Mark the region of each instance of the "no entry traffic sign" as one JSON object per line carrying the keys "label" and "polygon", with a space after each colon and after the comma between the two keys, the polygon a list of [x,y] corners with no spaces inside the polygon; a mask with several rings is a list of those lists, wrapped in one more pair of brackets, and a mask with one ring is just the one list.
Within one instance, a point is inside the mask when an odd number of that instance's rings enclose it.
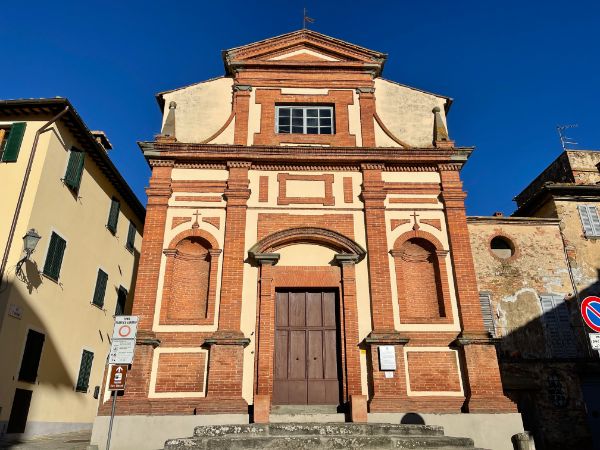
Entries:
{"label": "no entry traffic sign", "polygon": [[600,332],[600,297],[593,296],[589,296],[584,299],[581,305],[581,313],[584,320],[587,325],[596,332]]}

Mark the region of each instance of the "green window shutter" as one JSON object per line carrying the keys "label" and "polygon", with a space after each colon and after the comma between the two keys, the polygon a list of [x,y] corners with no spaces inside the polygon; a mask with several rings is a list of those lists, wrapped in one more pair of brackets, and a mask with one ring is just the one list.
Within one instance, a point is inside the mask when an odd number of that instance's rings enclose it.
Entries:
{"label": "green window shutter", "polygon": [[66,245],[66,241],[53,231],[51,237],[44,267],[43,273],[53,279],[58,280],[60,273],[63,258]]}
{"label": "green window shutter", "polygon": [[99,269],[98,272],[96,284],[93,299],[93,304],[101,308],[103,307],[104,303],[105,293],[107,284],[108,276],[103,270]]}
{"label": "green window shutter", "polygon": [[129,227],[126,246],[127,249],[132,250],[134,249],[135,238],[136,232],[136,228],[132,221],[131,223],[130,221]]}
{"label": "green window shutter", "polygon": [[116,233],[119,213],[120,208],[120,204],[117,199],[113,198],[111,204],[108,220],[107,227],[113,234]]}
{"label": "green window shutter", "polygon": [[12,124],[6,144],[4,150],[2,154],[2,162],[15,162],[18,156],[23,138],[26,126],[26,122],[19,122]]}
{"label": "green window shutter", "polygon": [[85,153],[74,148],[72,148],[70,152],[69,160],[66,172],[64,179],[65,184],[74,191],[78,191],[80,185],[84,164]]}
{"label": "green window shutter", "polygon": [[79,372],[76,388],[76,391],[86,392],[88,388],[94,354],[86,350],[83,350]]}

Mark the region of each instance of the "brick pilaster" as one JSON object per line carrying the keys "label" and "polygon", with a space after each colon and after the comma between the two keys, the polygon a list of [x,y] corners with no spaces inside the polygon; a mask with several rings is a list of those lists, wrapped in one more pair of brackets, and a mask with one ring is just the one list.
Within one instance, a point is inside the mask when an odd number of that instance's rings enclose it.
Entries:
{"label": "brick pilaster", "polygon": [[233,88],[234,92],[234,105],[235,119],[234,140],[234,144],[239,145],[247,145],[248,133],[248,126],[249,110],[251,86],[235,84]]}
{"label": "brick pilaster", "polygon": [[211,338],[205,340],[204,344],[210,348],[209,354],[207,398],[218,399],[229,399],[234,400],[242,412],[247,405],[242,398],[243,356],[244,347],[248,345],[249,339],[245,338],[240,329],[243,286],[243,275],[245,255],[245,237],[247,202],[250,195],[248,173],[251,163],[241,162],[228,162],[229,176],[224,194],[227,201],[220,301],[218,329]]}
{"label": "brick pilaster", "polygon": [[171,185],[171,174],[173,166],[173,161],[154,161],[152,173],[147,191],[148,201],[144,229],[144,233],[141,250],[132,314],[139,317],[138,330],[151,330],[155,311],[158,282],[158,278],[163,250],[168,202],[172,192]]}
{"label": "brick pilaster", "polygon": [[257,331],[256,394],[272,396],[274,363],[273,357],[274,353],[275,293],[273,279],[273,266],[278,260],[279,254],[255,254],[254,258],[260,265],[260,295],[258,309]]}
{"label": "brick pilaster", "polygon": [[357,91],[359,95],[360,114],[361,124],[362,146],[365,147],[375,147],[375,140],[374,117],[376,110],[375,101],[374,88],[358,88]]}
{"label": "brick pilaster", "polygon": [[478,294],[475,270],[467,225],[464,201],[466,195],[463,190],[459,175],[460,165],[440,165],[439,170],[441,178],[442,191],[441,195],[445,206],[448,234],[455,277],[455,282],[462,333],[467,334],[477,334],[483,336],[487,336],[483,322]]}
{"label": "brick pilaster", "polygon": [[450,164],[438,166],[441,178],[442,196],[445,206],[449,242],[454,272],[454,277],[461,329],[461,335],[457,341],[462,348],[462,368],[465,381],[465,392],[467,396],[465,407],[469,412],[509,412],[516,411],[515,405],[503,394],[497,357],[495,348],[484,326],[483,322],[467,224],[464,201],[466,195],[462,189],[459,173],[460,165]]}
{"label": "brick pilaster", "polygon": [[382,175],[383,164],[363,164],[361,167],[363,175],[363,183],[362,198],[364,203],[366,230],[371,308],[373,331],[379,333],[383,332],[388,333],[394,331],[394,323],[388,254],[387,231],[385,221],[385,210],[384,201],[386,197]]}
{"label": "brick pilaster", "polygon": [[352,396],[362,394],[359,341],[358,328],[358,311],[356,293],[356,286],[355,263],[357,259],[354,255],[338,254],[336,260],[340,266],[342,278],[342,290],[341,295],[343,319],[343,332],[344,330],[342,355],[345,362],[344,368],[345,372],[344,398],[349,401]]}

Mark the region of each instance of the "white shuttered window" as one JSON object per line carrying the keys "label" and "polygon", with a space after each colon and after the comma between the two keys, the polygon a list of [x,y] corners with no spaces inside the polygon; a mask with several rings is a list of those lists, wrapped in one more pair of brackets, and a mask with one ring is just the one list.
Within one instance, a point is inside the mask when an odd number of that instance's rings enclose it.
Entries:
{"label": "white shuttered window", "polygon": [[484,325],[486,329],[491,335],[492,337],[496,337],[495,334],[495,329],[492,310],[491,301],[491,297],[489,293],[481,292],[479,295],[480,304],[481,308]]}
{"label": "white shuttered window", "polygon": [[597,207],[594,205],[579,205],[578,208],[585,236],[588,237],[600,237],[600,218]]}
{"label": "white shuttered window", "polygon": [[578,353],[575,338],[570,322],[570,317],[567,305],[563,297],[554,295],[541,295],[540,297],[543,314],[542,319],[544,326],[548,343],[553,357],[560,358],[572,358],[577,357]]}

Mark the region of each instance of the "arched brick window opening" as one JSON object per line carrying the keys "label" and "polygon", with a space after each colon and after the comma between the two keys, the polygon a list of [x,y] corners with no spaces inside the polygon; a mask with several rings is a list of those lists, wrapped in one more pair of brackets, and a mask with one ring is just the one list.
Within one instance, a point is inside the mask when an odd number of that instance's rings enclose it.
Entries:
{"label": "arched brick window opening", "polygon": [[451,321],[450,302],[445,258],[448,251],[443,250],[437,240],[433,241],[426,238],[425,233],[419,232],[411,232],[412,234],[400,237],[391,253],[394,258],[401,323],[445,323]]}
{"label": "arched brick window opening", "polygon": [[178,236],[164,252],[167,258],[161,310],[161,324],[193,325],[211,323],[215,309],[216,283],[218,260],[221,250],[213,248],[213,244],[197,232],[190,235]]}
{"label": "arched brick window opening", "polygon": [[172,267],[172,283],[171,296],[168,306],[168,317],[175,319],[206,319],[208,299],[208,290],[210,274],[210,260],[208,249],[198,237],[185,238],[177,244]]}

